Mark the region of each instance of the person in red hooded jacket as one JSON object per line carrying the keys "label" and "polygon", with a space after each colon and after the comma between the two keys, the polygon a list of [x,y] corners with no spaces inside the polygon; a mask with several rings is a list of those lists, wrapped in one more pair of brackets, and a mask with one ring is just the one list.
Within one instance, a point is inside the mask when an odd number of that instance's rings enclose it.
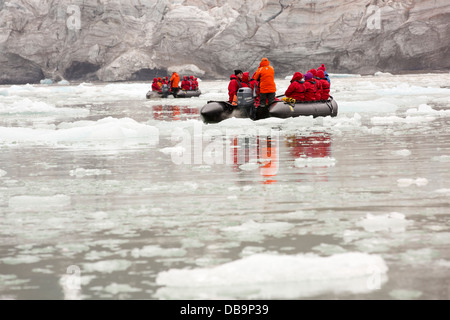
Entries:
{"label": "person in red hooded jacket", "polygon": [[189,90],[196,90],[198,89],[198,85],[197,87],[196,82],[193,75],[192,74],[189,78],[189,80],[191,85],[191,89]]}
{"label": "person in red hooded jacket", "polygon": [[316,101],[316,92],[317,90],[315,85],[315,81],[313,78],[313,74],[309,72],[304,75],[305,83],[304,82],[305,90],[305,101]]}
{"label": "person in red hooded jacket", "polygon": [[158,79],[156,78],[153,79],[152,87],[152,91],[154,91],[161,92],[161,88],[158,83]]}
{"label": "person in red hooded jacket", "polygon": [[292,78],[291,83],[285,93],[286,97],[295,99],[297,101],[305,101],[305,95],[306,89],[303,81],[301,81],[303,77],[303,74],[299,72],[295,72]]}
{"label": "person in red hooded jacket", "polygon": [[321,96],[320,100],[328,100],[330,96],[329,94],[330,92],[330,85],[328,81],[325,76],[324,71],[320,70],[318,70],[317,73],[317,81],[320,81],[322,90],[321,91]]}
{"label": "person in red hooded jacket", "polygon": [[241,80],[242,87],[249,87],[249,88],[251,87],[250,84],[249,72],[244,72]]}
{"label": "person in red hooded jacket", "polygon": [[191,83],[188,78],[187,76],[184,76],[182,81],[181,84],[181,89],[185,91],[190,90],[191,88]]}
{"label": "person in red hooded jacket", "polygon": [[324,73],[326,79],[331,86],[330,76],[329,78],[329,76],[327,72],[326,73],[326,68],[324,64],[321,65],[321,66],[317,68],[317,71],[322,70]]}
{"label": "person in red hooded jacket", "polygon": [[235,74],[230,76],[230,81],[228,86],[229,102],[232,103],[236,101],[237,99],[237,92],[242,86],[242,82],[243,72],[240,70],[235,70]]}

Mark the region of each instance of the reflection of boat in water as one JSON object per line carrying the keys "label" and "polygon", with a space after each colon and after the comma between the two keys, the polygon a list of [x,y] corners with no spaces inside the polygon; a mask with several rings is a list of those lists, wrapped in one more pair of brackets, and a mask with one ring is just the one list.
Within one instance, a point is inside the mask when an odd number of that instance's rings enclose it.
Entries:
{"label": "reflection of boat in water", "polygon": [[255,108],[251,90],[250,88],[240,88],[237,94],[237,106],[234,106],[230,103],[226,101],[210,101],[201,108],[201,115],[205,123],[216,123],[232,117],[241,118],[249,118],[256,120],[270,117],[285,118],[304,116],[322,117],[329,116],[333,117],[337,116],[338,108],[337,102],[330,95],[330,99],[326,101],[302,102],[291,103],[284,101],[276,101],[265,110],[261,108]]}
{"label": "reflection of boat in water", "polygon": [[[327,169],[332,162],[331,153],[331,138],[329,134],[322,132],[317,132],[307,136],[298,135],[281,138],[277,135],[271,136],[252,136],[248,137],[242,136],[235,137],[231,139],[231,156],[232,162],[236,171],[246,171],[250,173],[256,170],[263,179],[263,184],[272,184],[278,182],[277,176],[293,175],[290,170],[289,173],[283,172],[283,163],[291,163],[291,161],[305,160],[308,163],[312,163],[313,170],[303,168],[311,166],[297,166],[301,169],[295,173],[301,177],[301,181],[309,180],[316,181],[327,181]],[[288,153],[283,150],[286,146],[289,151]],[[285,155],[291,155],[286,158],[282,159]],[[279,145],[283,139],[285,143]]]}
{"label": "reflection of boat in water", "polygon": [[197,97],[201,95],[201,90],[179,90],[177,94],[175,95],[169,91],[169,89],[165,84],[160,92],[151,90],[147,92],[146,97],[148,99],[159,99],[172,97],[175,98],[184,98]]}
{"label": "reflection of boat in water", "polygon": [[286,143],[289,148],[292,155],[297,158],[302,157],[312,158],[316,158],[329,157],[331,154],[331,138],[328,133],[314,133],[309,136],[292,136],[286,137]]}
{"label": "reflection of boat in water", "polygon": [[167,121],[176,121],[192,119],[198,119],[199,111],[197,107],[182,106],[170,105],[157,105],[152,107],[152,112],[154,120]]}

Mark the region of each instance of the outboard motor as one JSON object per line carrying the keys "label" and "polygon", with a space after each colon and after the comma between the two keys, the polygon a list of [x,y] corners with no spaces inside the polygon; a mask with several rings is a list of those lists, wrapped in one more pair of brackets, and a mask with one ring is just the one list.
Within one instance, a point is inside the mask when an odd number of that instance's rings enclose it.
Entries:
{"label": "outboard motor", "polygon": [[239,109],[241,113],[242,117],[250,117],[251,115],[251,111],[254,106],[254,101],[252,89],[247,87],[244,87],[237,90],[237,106]]}
{"label": "outboard motor", "polygon": [[162,95],[163,98],[167,98],[170,93],[170,92],[169,88],[167,84],[163,84],[161,89]]}

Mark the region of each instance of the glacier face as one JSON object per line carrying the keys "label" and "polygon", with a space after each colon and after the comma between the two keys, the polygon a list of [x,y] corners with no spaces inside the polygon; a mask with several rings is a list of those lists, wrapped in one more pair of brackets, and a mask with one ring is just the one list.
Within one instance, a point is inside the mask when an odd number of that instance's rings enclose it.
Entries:
{"label": "glacier face", "polygon": [[237,68],[254,72],[263,56],[269,58],[279,77],[289,75],[296,71],[305,72],[324,63],[329,72],[368,74],[377,71],[400,72],[418,70],[448,70],[450,66],[450,27],[450,3],[446,0],[356,0],[352,1],[304,0],[249,0],[245,1],[203,0],[15,0],[0,2],[0,84],[38,82],[44,77],[53,79],[114,81],[131,80],[146,80],[173,70],[189,70],[204,78],[226,78]]}

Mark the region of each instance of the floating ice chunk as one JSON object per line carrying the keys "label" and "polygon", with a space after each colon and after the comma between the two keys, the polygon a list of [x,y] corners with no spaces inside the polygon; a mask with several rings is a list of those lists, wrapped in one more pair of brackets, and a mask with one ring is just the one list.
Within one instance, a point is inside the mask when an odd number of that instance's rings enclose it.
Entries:
{"label": "floating ice chunk", "polygon": [[111,174],[111,171],[106,169],[90,169],[78,168],[74,170],[70,170],[70,176],[82,177],[87,176],[109,175]]}
{"label": "floating ice chunk", "polygon": [[385,72],[377,71],[379,72],[375,72],[374,75],[374,76],[381,77],[392,77],[393,75],[393,74]]}
{"label": "floating ice chunk", "polygon": [[19,256],[11,257],[6,257],[2,259],[0,259],[3,263],[11,265],[25,264],[29,264],[39,262],[41,259],[39,257],[30,255],[17,255]]}
{"label": "floating ice chunk", "polygon": [[227,227],[222,230],[227,233],[232,233],[236,238],[241,240],[258,241],[264,238],[264,236],[278,236],[284,234],[287,230],[291,229],[295,226],[292,223],[282,222],[260,223],[250,220],[240,225],[236,226]]}
{"label": "floating ice chunk", "polygon": [[44,84],[49,85],[53,84],[53,81],[50,79],[42,79],[41,81],[40,79],[40,84]]}
{"label": "floating ice chunk", "polygon": [[417,299],[421,297],[423,292],[415,290],[398,289],[390,292],[389,294],[392,298],[400,300],[408,300]]}
{"label": "floating ice chunk", "polygon": [[210,268],[186,269],[174,269],[159,273],[156,280],[157,285],[167,286],[157,291],[156,295],[161,298],[183,299],[214,298],[239,298],[242,292],[253,292],[247,297],[253,299],[289,299],[314,296],[328,292],[339,293],[343,292],[356,293],[367,293],[377,289],[387,280],[386,272],[388,268],[382,256],[353,252],[324,257],[313,255],[280,255],[264,253],[254,255]]}
{"label": "floating ice chunk", "polygon": [[255,162],[248,162],[250,163],[246,163],[239,166],[240,169],[244,171],[250,171],[255,170],[259,168],[259,164]]}
{"label": "floating ice chunk", "polygon": [[440,156],[435,156],[431,159],[434,161],[445,162],[450,162],[450,155],[442,155]]}
{"label": "floating ice chunk", "polygon": [[185,148],[182,146],[176,146],[174,147],[168,147],[160,149],[159,151],[167,155],[170,155],[181,156],[186,152],[186,148]]}
{"label": "floating ice chunk", "polygon": [[143,290],[141,289],[129,286],[128,284],[123,284],[111,283],[111,284],[107,286],[104,288],[105,292],[107,292],[113,294],[126,293],[139,292]]}
{"label": "floating ice chunk", "polygon": [[175,248],[162,248],[158,246],[154,245],[150,245],[148,246],[144,246],[144,247],[140,249],[138,248],[134,248],[131,253],[132,256],[136,258],[143,257],[154,257],[158,256],[167,257],[180,257],[186,255],[187,251],[185,249]]}
{"label": "floating ice chunk", "polygon": [[411,178],[406,178],[402,179],[398,179],[397,182],[397,183],[399,187],[406,187],[410,186],[414,184],[420,187],[420,186],[424,186],[428,184],[428,180],[425,178],[409,179]]}
{"label": "floating ice chunk", "polygon": [[303,158],[304,157],[295,159],[295,166],[300,168],[303,167],[331,167],[335,166],[336,162],[336,159],[332,157],[325,157],[311,158],[313,157]]}
{"label": "floating ice chunk", "polygon": [[394,151],[392,152],[394,155],[405,156],[405,157],[411,155],[411,151],[407,149],[404,149],[400,150]]}
{"label": "floating ice chunk", "polygon": [[435,190],[435,192],[443,194],[449,194],[450,196],[450,188],[441,188],[443,189],[439,189]]}
{"label": "floating ice chunk", "polygon": [[60,85],[70,85],[70,82],[66,80],[62,80],[57,83]]}
{"label": "floating ice chunk", "polygon": [[413,222],[406,219],[404,215],[396,212],[393,212],[385,215],[377,215],[367,214],[366,218],[358,222],[357,221],[357,225],[362,226],[366,231],[370,232],[385,231],[400,232],[404,232],[407,226],[412,224]]}
{"label": "floating ice chunk", "polygon": [[83,264],[83,266],[82,270],[85,272],[90,272],[111,273],[117,271],[123,271],[128,269],[132,264],[130,261],[117,259],[118,260],[113,260],[101,261],[94,263],[87,263]]}
{"label": "floating ice chunk", "polygon": [[5,171],[0,169],[0,177],[2,177],[6,175],[8,173]]}
{"label": "floating ice chunk", "polygon": [[66,195],[58,194],[60,195],[48,196],[14,196],[9,199],[9,207],[15,210],[22,211],[28,211],[45,210],[69,206],[71,203],[71,198]]}

